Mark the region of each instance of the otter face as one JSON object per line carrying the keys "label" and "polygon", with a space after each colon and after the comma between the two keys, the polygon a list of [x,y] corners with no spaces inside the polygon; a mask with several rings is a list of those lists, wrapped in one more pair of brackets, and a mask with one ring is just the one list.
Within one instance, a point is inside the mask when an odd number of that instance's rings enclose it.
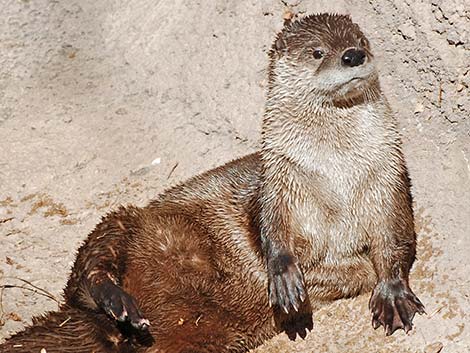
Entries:
{"label": "otter face", "polygon": [[[285,27],[276,39],[271,52],[271,74],[278,84],[290,86],[285,88],[291,88],[314,94],[316,98],[333,99],[349,99],[364,93],[370,89],[378,87],[377,74],[373,61],[373,56],[370,50],[369,42],[358,26],[352,22],[349,16],[329,14],[321,14],[306,17]],[[287,82],[287,77],[297,77],[293,82]]]}

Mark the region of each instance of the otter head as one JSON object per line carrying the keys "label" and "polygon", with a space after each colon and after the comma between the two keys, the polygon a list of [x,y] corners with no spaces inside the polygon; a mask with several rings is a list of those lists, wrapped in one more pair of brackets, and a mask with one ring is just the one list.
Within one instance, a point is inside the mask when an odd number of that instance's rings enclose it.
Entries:
{"label": "otter head", "polygon": [[315,101],[322,104],[352,102],[360,98],[366,99],[376,97],[379,90],[378,79],[368,41],[357,24],[353,23],[349,16],[332,14],[320,14],[309,16],[287,25],[278,35],[272,47],[270,54],[270,88],[282,90],[286,96],[294,93],[303,97],[302,100]]}

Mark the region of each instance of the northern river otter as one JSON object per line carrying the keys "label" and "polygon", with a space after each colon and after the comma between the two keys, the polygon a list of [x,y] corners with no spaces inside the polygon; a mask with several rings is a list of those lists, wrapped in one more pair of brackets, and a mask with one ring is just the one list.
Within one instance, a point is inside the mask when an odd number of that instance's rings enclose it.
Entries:
{"label": "northern river otter", "polygon": [[43,347],[49,352],[242,352],[256,346],[282,330],[292,338],[312,330],[312,310],[324,303],[372,290],[370,303],[373,327],[384,326],[388,335],[400,328],[410,331],[415,313],[423,313],[424,307],[409,287],[408,275],[415,257],[416,242],[408,177],[395,120],[381,91],[368,40],[348,16],[321,14],[307,17],[287,25],[277,37],[270,53],[269,82],[263,126],[261,151],[212,170],[168,190],[143,208],[121,208],[105,217],[81,247],[65,291],[65,303],[60,311],[35,320],[35,324],[0,345],[2,352],[38,352]]}

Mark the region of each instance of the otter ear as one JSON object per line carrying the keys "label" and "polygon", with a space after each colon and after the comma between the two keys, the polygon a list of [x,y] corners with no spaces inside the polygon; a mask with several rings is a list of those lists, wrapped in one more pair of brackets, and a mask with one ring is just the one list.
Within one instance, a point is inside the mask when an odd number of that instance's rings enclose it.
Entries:
{"label": "otter ear", "polygon": [[370,44],[369,40],[365,37],[361,37],[359,41],[359,46],[361,46],[363,48],[368,49],[370,48]]}
{"label": "otter ear", "polygon": [[287,44],[285,40],[281,34],[276,40],[274,44],[274,48],[277,53],[281,55],[285,54],[287,50]]}

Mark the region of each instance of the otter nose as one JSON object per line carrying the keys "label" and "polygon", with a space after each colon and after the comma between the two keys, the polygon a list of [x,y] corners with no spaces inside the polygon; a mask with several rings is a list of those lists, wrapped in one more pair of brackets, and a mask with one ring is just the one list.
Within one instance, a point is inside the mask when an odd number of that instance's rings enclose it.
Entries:
{"label": "otter nose", "polygon": [[364,50],[360,49],[352,48],[345,51],[342,57],[342,64],[345,66],[353,67],[361,65],[365,62],[366,55]]}

